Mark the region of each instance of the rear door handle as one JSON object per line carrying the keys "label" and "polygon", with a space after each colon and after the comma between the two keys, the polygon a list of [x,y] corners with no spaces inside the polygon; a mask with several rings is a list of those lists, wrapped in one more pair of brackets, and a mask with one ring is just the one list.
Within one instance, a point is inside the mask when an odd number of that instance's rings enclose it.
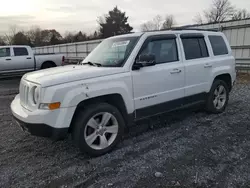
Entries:
{"label": "rear door handle", "polygon": [[31,59],[31,57],[27,57],[26,59]]}
{"label": "rear door handle", "polygon": [[210,64],[206,64],[205,63],[204,68],[211,68],[213,66]]}
{"label": "rear door handle", "polygon": [[181,70],[179,69],[174,69],[169,73],[174,74],[181,73]]}
{"label": "rear door handle", "polygon": [[10,58],[6,58],[7,61],[10,61],[12,59]]}

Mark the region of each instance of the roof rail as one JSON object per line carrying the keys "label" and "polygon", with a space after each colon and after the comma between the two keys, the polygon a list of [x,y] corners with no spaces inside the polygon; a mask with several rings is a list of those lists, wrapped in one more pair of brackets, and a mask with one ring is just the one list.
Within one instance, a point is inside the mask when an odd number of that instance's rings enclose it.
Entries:
{"label": "roof rail", "polygon": [[182,27],[178,28],[174,28],[170,30],[190,30],[203,31],[210,31],[217,32],[220,30],[218,29],[205,29],[193,28],[189,28]]}

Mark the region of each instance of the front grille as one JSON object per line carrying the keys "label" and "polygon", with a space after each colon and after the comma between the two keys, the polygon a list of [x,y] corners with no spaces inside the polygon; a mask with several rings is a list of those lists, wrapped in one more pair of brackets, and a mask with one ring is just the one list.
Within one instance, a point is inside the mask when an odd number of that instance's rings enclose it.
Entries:
{"label": "front grille", "polygon": [[20,101],[22,106],[26,108],[28,107],[28,103],[29,91],[30,89],[28,83],[24,82],[26,81],[21,81],[20,86],[20,90],[19,88],[20,92],[19,90],[20,96]]}

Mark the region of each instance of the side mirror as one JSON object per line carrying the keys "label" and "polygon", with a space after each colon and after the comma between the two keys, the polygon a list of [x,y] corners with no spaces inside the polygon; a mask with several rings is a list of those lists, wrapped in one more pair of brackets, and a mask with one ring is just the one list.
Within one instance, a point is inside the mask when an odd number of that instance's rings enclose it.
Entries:
{"label": "side mirror", "polygon": [[132,68],[132,70],[138,70],[143,67],[150,66],[154,66],[156,64],[155,61],[155,55],[151,54],[144,54],[140,55],[138,60],[136,61],[138,62],[135,62]]}
{"label": "side mirror", "polygon": [[155,55],[151,54],[143,54],[139,56],[139,62],[142,63],[155,63]]}

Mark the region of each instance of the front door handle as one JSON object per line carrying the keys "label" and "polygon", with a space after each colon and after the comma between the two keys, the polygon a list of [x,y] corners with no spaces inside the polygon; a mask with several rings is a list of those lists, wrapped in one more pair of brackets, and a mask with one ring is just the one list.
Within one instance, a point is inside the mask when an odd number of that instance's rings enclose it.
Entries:
{"label": "front door handle", "polygon": [[174,74],[181,73],[181,70],[179,69],[174,69],[169,73]]}
{"label": "front door handle", "polygon": [[7,61],[10,61],[12,59],[10,58],[6,58]]}
{"label": "front door handle", "polygon": [[27,57],[26,59],[31,59],[31,57]]}
{"label": "front door handle", "polygon": [[211,68],[213,66],[210,64],[206,64],[205,63],[204,68]]}

